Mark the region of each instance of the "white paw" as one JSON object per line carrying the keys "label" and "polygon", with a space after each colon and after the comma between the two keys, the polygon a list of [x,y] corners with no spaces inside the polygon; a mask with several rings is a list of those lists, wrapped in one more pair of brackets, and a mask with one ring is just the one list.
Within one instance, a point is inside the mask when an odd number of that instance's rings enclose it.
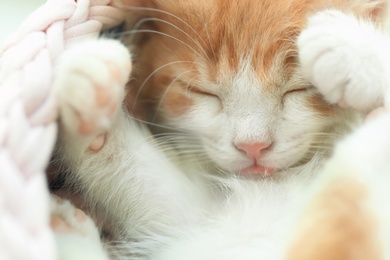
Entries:
{"label": "white paw", "polygon": [[62,125],[68,132],[84,135],[95,134],[103,132],[109,128],[112,118],[115,113],[121,106],[125,93],[124,87],[128,80],[131,68],[131,58],[127,49],[117,41],[101,39],[82,43],[68,50],[61,58],[56,69],[57,74],[56,85],[59,93],[60,109],[60,116]]}
{"label": "white paw", "polygon": [[389,81],[386,75],[386,60],[388,56],[383,50],[387,50],[388,40],[380,33],[374,29],[373,25],[367,22],[360,21],[354,17],[335,10],[329,10],[318,13],[309,19],[307,29],[303,30],[298,40],[299,57],[304,76],[316,86],[328,102],[354,108],[360,110],[370,110],[383,104],[383,96]]}
{"label": "white paw", "polygon": [[56,236],[58,248],[59,256],[61,260],[104,260],[108,259],[107,254],[104,249],[100,240],[100,235],[98,230],[91,218],[90,218],[82,211],[76,208],[67,200],[63,200],[56,196],[52,196],[51,201],[51,226]]}

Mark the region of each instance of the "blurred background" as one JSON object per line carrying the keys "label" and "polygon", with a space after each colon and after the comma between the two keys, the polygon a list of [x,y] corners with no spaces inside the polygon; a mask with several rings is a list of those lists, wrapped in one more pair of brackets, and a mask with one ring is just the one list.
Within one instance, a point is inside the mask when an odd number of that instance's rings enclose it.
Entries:
{"label": "blurred background", "polygon": [[23,20],[33,11],[42,4],[46,2],[46,0],[14,0],[10,1],[4,0],[0,0],[0,45],[8,35],[17,29]]}

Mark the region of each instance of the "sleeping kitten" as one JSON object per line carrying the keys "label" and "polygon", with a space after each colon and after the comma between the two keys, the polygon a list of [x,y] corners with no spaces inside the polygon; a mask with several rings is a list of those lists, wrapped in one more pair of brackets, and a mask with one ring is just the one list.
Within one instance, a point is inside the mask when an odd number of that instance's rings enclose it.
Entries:
{"label": "sleeping kitten", "polygon": [[[157,10],[141,9],[136,10],[145,13],[132,32],[136,42],[143,42],[134,48],[135,62],[134,80],[130,84],[129,108],[140,106],[147,107],[149,114],[148,121],[168,127],[168,132],[174,129],[182,133],[182,142],[173,142],[184,145],[184,150],[188,150],[188,144],[194,143],[194,150],[201,153],[199,161],[210,159],[220,171],[245,175],[270,175],[306,163],[317,151],[317,147],[327,145],[335,135],[330,134],[344,131],[344,122],[339,126],[337,122],[346,115],[337,107],[328,105],[312,85],[305,80],[297,67],[295,40],[305,22],[308,13],[328,5],[335,5],[336,1],[290,1],[283,4],[266,1],[244,1],[239,4],[232,1],[193,1],[150,1],[149,6],[154,4]],[[296,9],[296,5],[305,7]]]}
{"label": "sleeping kitten", "polygon": [[[325,79],[317,80],[322,74],[331,76],[335,65],[327,63],[318,71],[314,53],[321,55],[324,47],[330,54],[344,55],[348,47],[339,52],[329,41],[320,41],[315,45],[306,44],[305,39],[315,32],[316,21],[323,13],[316,15],[299,41],[302,69],[298,64],[295,40],[306,24],[307,17],[313,12],[329,7],[345,10],[353,9],[350,1],[291,0],[237,1],[184,1],[126,1],[133,6],[130,24],[135,24],[142,36],[133,38],[135,55],[134,70],[124,108],[119,105],[124,98],[123,88],[130,70],[130,57],[126,49],[116,41],[104,40],[83,43],[71,49],[59,64],[57,86],[60,91],[61,109],[60,139],[57,152],[72,172],[71,179],[81,187],[86,200],[104,220],[112,224],[112,240],[120,243],[111,245],[113,258],[140,259],[285,259],[297,220],[305,207],[307,194],[311,194],[309,201],[318,196],[309,189],[336,139],[348,132],[351,126],[359,122],[359,115],[329,104],[323,99],[336,103],[350,97],[349,91],[342,92],[338,99],[331,99],[327,92],[333,89],[354,90],[359,87],[345,88],[344,80],[321,86]],[[164,128],[175,130],[172,142],[160,142],[147,127],[130,116],[127,111],[145,107],[147,120]],[[347,148],[361,143],[352,137],[329,163],[328,171],[350,152]],[[368,98],[364,108],[372,108],[382,103],[375,98],[382,95],[384,88],[379,88],[374,96],[366,96],[368,85],[363,85],[357,90]],[[322,24],[338,28],[343,19],[327,15]],[[357,70],[345,73],[353,79],[357,76],[373,79],[371,71]],[[379,128],[382,137],[389,120],[381,120],[372,131]],[[350,26],[358,31],[367,25],[350,16],[354,23]],[[316,186],[321,191],[328,189],[327,182],[321,180]],[[182,162],[182,153],[193,153],[191,160]],[[339,36],[347,35],[352,28],[346,25]],[[350,42],[347,37],[344,45],[360,43],[352,38]],[[382,66],[381,61],[373,57],[373,65]],[[304,77],[320,85],[315,89]],[[346,104],[362,108],[352,100]],[[369,31],[379,35],[372,26],[368,25]],[[353,61],[340,69],[352,68]],[[335,36],[329,27],[329,38]],[[380,151],[390,147],[384,144]],[[361,156],[350,157],[361,160]]]}

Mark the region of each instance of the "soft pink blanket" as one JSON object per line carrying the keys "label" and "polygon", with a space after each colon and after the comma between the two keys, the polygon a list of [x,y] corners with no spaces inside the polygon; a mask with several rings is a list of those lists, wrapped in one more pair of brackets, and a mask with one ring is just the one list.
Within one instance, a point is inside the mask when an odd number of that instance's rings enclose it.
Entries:
{"label": "soft pink blanket", "polygon": [[49,226],[49,198],[44,171],[47,166],[56,139],[57,99],[56,91],[53,87],[56,63],[59,57],[72,45],[86,39],[96,38],[102,28],[116,25],[123,20],[123,13],[112,5],[113,0],[48,0],[48,2],[28,17],[19,30],[11,36],[0,51],[0,259],[23,259],[34,260],[57,259],[56,250],[52,233]]}

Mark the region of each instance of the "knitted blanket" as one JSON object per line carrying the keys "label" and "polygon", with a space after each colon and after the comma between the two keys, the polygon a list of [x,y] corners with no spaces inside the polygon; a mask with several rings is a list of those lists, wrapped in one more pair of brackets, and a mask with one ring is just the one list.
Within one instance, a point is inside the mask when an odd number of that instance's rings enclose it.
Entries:
{"label": "knitted blanket", "polygon": [[114,26],[123,21],[123,13],[117,8],[113,6],[113,0],[49,0],[45,4],[28,17],[17,32],[10,36],[0,51],[0,259],[16,259],[41,260],[57,258],[54,237],[49,225],[50,216],[49,207],[49,195],[46,178],[44,173],[49,161],[56,140],[57,126],[56,122],[58,114],[56,90],[53,86],[57,62],[63,53],[74,44],[86,39],[97,38],[102,29]]}

